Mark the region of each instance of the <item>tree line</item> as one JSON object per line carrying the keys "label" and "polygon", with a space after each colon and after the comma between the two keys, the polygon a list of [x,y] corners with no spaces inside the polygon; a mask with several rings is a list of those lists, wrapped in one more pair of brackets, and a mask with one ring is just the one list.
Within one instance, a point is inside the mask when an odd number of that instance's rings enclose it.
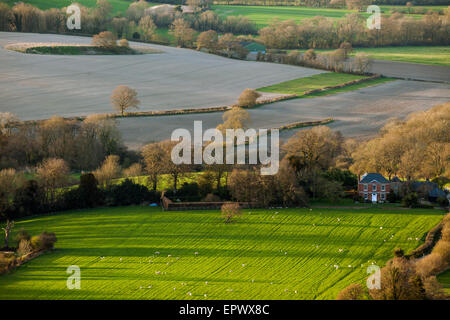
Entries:
{"label": "tree line", "polygon": [[[342,42],[350,42],[353,46],[372,47],[398,45],[448,45],[450,40],[450,14],[448,8],[443,15],[430,11],[419,19],[399,13],[381,17],[381,29],[369,30],[366,26],[366,19],[357,13],[349,14],[338,20],[321,16],[305,19],[299,25],[294,21],[278,21],[258,31],[254,23],[244,16],[228,16],[223,18],[207,8],[210,4],[192,0],[199,9],[192,14],[183,14],[180,7],[165,7],[160,10],[152,10],[144,0],[131,3],[124,15],[112,16],[112,6],[105,0],[98,0],[96,8],[88,8],[81,6],[82,24],[82,33],[95,34],[109,29],[119,38],[169,43],[171,41],[157,32],[158,28],[169,28],[177,46],[193,47],[196,39],[197,32],[213,31],[219,34],[231,34],[248,35],[235,38],[239,42],[246,40],[255,41],[250,35],[259,35],[257,40],[270,48],[292,49],[297,48],[338,48]],[[6,4],[0,3],[0,30],[7,31],[34,32],[68,32],[65,25],[66,17],[65,8],[57,9],[41,10],[28,4],[18,3],[11,8]],[[203,42],[201,37],[198,41]]]}
{"label": "tree line", "polygon": [[[305,206],[311,201],[319,200],[335,202],[347,196],[354,200],[365,201],[351,191],[356,189],[358,176],[366,172],[379,172],[390,179],[397,176],[409,181],[423,179],[436,181],[441,186],[450,180],[450,134],[448,129],[450,124],[450,103],[444,103],[427,111],[412,114],[405,120],[393,120],[386,124],[375,138],[364,141],[344,138],[340,133],[325,126],[319,126],[299,131],[281,146],[280,169],[275,176],[261,176],[259,166],[219,164],[207,165],[175,165],[171,160],[171,152],[177,142],[163,141],[146,145],[138,152],[128,151],[122,144],[115,120],[94,114],[81,121],[71,120],[55,117],[45,121],[24,124],[9,113],[0,113],[0,194],[2,211],[11,210],[20,216],[24,212],[36,212],[40,207],[42,212],[100,205],[137,204],[143,201],[157,201],[162,176],[170,183],[164,187],[167,196],[187,201],[206,201],[233,200],[252,203],[259,206]],[[249,114],[244,108],[255,104],[259,94],[251,89],[245,89],[238,100],[238,105],[223,114],[223,122],[216,128],[223,132],[227,129],[247,129],[251,120]],[[85,170],[89,172],[81,177],[84,182],[74,189],[66,188],[77,183],[69,173],[75,171]],[[407,198],[412,190],[407,189],[397,196]],[[190,182],[180,185],[181,178],[190,177]],[[131,179],[124,181],[117,178]],[[395,197],[387,200],[395,201]]]}
{"label": "tree line", "polygon": [[354,46],[363,47],[396,46],[419,45],[448,45],[450,41],[450,10],[446,10],[442,16],[437,13],[429,13],[418,19],[399,13],[395,13],[388,17],[381,16],[381,28],[370,30],[365,26],[365,18],[356,13],[347,15],[343,19],[337,20],[320,16],[303,20],[299,25],[294,21],[288,21],[276,22],[269,26],[259,30],[259,40],[270,48],[292,49],[297,48],[338,48],[341,43],[348,42]]}

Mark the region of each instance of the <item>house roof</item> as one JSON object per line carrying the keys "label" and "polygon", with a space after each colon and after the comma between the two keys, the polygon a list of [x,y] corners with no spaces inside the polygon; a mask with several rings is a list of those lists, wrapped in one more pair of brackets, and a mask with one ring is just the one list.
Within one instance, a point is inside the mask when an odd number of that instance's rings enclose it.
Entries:
{"label": "house roof", "polygon": [[378,173],[367,173],[363,175],[360,181],[362,183],[369,183],[373,181],[376,181],[380,183],[388,183],[389,181],[380,174]]}
{"label": "house roof", "polygon": [[413,189],[416,190],[421,187],[424,186],[428,187],[429,188],[438,188],[438,185],[436,183],[429,181],[414,181],[412,184]]}
{"label": "house roof", "polygon": [[265,51],[266,49],[267,48],[263,45],[259,43],[247,41],[243,41],[239,43],[250,51]]}
{"label": "house roof", "polygon": [[446,193],[442,190],[438,188],[436,188],[432,189],[429,193],[429,197],[436,197],[434,198],[444,197],[444,198],[446,197]]}

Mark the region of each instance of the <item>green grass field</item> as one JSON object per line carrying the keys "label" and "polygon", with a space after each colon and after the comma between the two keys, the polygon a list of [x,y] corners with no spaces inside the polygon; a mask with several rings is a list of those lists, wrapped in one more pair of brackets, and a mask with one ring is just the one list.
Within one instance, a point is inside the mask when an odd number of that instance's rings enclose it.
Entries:
{"label": "green grass field", "polygon": [[[258,91],[274,93],[294,94],[303,95],[306,91],[324,88],[329,86],[333,86],[356,80],[368,78],[365,76],[337,73],[332,72],[330,73],[324,73],[297,79],[284,82],[270,86],[257,89]],[[349,86],[347,87],[336,89],[312,95],[310,96],[325,95],[354,90],[373,85],[383,83],[388,81],[392,81],[392,79],[386,78],[382,78]]]}
{"label": "green grass field", "polygon": [[356,11],[339,9],[318,8],[296,7],[285,7],[263,6],[248,6],[226,5],[216,5],[212,7],[218,15],[224,17],[232,15],[234,16],[241,15],[247,17],[259,27],[263,27],[268,25],[276,19],[281,20],[292,20],[299,22],[306,18],[312,18],[318,15],[333,18],[343,18],[345,15]]}
{"label": "green grass field", "polygon": [[[350,54],[353,56],[359,52],[367,53],[371,59],[416,63],[434,65],[439,65],[450,66],[450,46],[402,46],[400,47],[390,47],[368,48],[354,48],[354,52]],[[318,52],[329,52],[335,49],[314,49]],[[297,50],[304,53],[307,50]],[[296,50],[288,50],[292,52]]]}
{"label": "green grass field", "polygon": [[371,48],[357,48],[353,54],[360,52],[364,52],[368,54],[370,58],[374,59],[396,61],[435,65],[439,65],[450,66],[450,46],[413,46],[411,47],[393,47]]}
{"label": "green grass field", "polygon": [[[35,235],[45,230],[55,232],[58,238],[55,251],[32,260],[11,274],[0,277],[0,299],[255,299],[334,299],[339,291],[352,282],[364,283],[367,276],[366,269],[372,263],[382,266],[391,256],[393,248],[400,247],[408,251],[420,245],[427,231],[437,224],[443,216],[443,212],[432,210],[332,209],[295,209],[245,210],[244,215],[235,223],[225,224],[217,211],[164,212],[144,207],[120,207],[70,212],[24,219],[16,222],[15,232],[23,228]],[[75,264],[81,268],[81,290],[70,290],[66,288],[67,275],[66,268]]]}

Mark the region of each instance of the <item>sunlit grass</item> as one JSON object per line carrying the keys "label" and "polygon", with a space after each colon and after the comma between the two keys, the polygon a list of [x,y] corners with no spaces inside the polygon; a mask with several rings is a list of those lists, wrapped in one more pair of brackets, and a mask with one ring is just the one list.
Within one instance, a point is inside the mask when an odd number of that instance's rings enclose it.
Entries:
{"label": "sunlit grass", "polygon": [[[45,230],[55,232],[58,238],[55,251],[36,258],[11,274],[0,277],[0,299],[255,299],[334,299],[339,291],[350,283],[365,282],[367,266],[373,262],[381,266],[390,258],[394,248],[400,247],[408,251],[421,244],[425,233],[439,222],[443,214],[437,210],[333,209],[293,209],[245,210],[244,214],[236,223],[225,224],[218,211],[165,212],[147,207],[119,207],[69,212],[45,216],[27,218],[16,222],[15,232],[23,228],[35,235]],[[66,268],[74,264],[81,268],[81,290],[67,290],[66,285],[67,277]]]}

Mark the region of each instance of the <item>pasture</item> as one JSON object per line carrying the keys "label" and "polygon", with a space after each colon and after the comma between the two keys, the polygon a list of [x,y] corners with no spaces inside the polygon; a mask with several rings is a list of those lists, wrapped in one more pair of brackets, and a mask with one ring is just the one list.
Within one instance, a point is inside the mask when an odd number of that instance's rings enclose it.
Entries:
{"label": "pasture", "polygon": [[[371,59],[413,63],[433,65],[444,66],[450,66],[450,46],[404,46],[402,47],[389,47],[367,48],[354,48],[354,51],[349,55],[354,56],[356,53],[361,52],[367,53]],[[316,49],[317,52],[328,52],[334,50],[320,49]],[[307,50],[300,50],[301,52],[305,52]]]}
{"label": "pasture", "polygon": [[[217,211],[164,212],[144,207],[120,207],[60,213],[52,215],[31,217],[16,222],[15,232],[23,228],[34,235],[46,230],[56,233],[58,240],[55,251],[34,259],[11,274],[0,277],[0,299],[254,299],[334,299],[339,291],[349,284],[354,282],[365,283],[367,266],[373,263],[381,266],[390,258],[394,248],[400,247],[408,251],[421,244],[427,231],[439,222],[443,213],[437,210],[335,209],[293,209],[245,210],[244,215],[233,223],[225,224]],[[75,264],[81,268],[81,290],[66,289],[67,267]]]}
{"label": "pasture", "polygon": [[[52,8],[61,8],[66,7],[75,2],[87,7],[91,8],[96,6],[97,0],[79,0],[75,1],[67,0],[25,0],[24,3],[28,3],[39,8],[44,10]],[[127,10],[129,6],[132,1],[122,0],[107,0],[112,6],[114,14],[123,13]],[[12,6],[19,1],[13,0],[6,0],[5,2]],[[150,6],[156,4],[149,3]]]}
{"label": "pasture", "polygon": [[296,7],[255,6],[222,5],[214,5],[213,8],[218,15],[224,17],[232,15],[235,16],[241,15],[247,17],[259,27],[264,27],[272,23],[276,19],[281,21],[286,20],[293,20],[299,22],[306,18],[312,18],[316,16],[323,16],[331,18],[342,18],[347,14],[355,12],[351,10],[338,9],[320,8]]}
{"label": "pasture", "polygon": [[301,95],[308,91],[317,89],[321,89],[330,86],[334,86],[346,83],[351,81],[363,79],[368,77],[359,75],[336,73],[324,73],[322,74],[314,75],[310,77],[302,78],[297,79],[288,81],[278,84],[258,89],[258,91],[274,93],[295,94]]}

